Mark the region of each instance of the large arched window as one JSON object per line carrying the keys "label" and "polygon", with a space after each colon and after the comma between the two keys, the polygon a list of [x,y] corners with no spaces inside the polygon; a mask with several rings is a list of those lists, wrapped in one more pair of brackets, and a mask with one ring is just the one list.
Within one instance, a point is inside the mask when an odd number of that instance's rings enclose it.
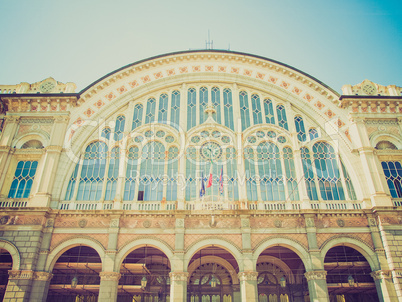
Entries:
{"label": "large arched window", "polygon": [[159,100],[158,118],[157,122],[160,123],[167,123],[168,113],[168,95],[164,93],[160,95]]}
{"label": "large arched window", "polygon": [[156,101],[154,98],[150,98],[149,100],[148,98],[147,104],[145,120],[145,124],[151,123],[155,121],[155,117]]}
{"label": "large arched window", "polygon": [[132,126],[132,130],[133,130],[138,127],[141,126],[142,122],[143,106],[142,104],[136,104],[134,107],[133,122]]}
{"label": "large arched window", "polygon": [[117,141],[121,140],[123,138],[123,134],[125,127],[125,117],[122,115],[118,115],[120,116],[117,116],[115,125],[114,136],[114,140]]}
{"label": "large arched window", "polygon": [[171,118],[170,116],[171,126],[174,127],[175,129],[179,129],[180,115],[180,92],[176,90],[172,92],[171,101]]}
{"label": "large arched window", "polygon": [[332,146],[325,142],[319,142],[314,144],[312,149],[313,149],[314,162],[316,170],[321,196],[323,200],[344,200],[345,198],[343,189],[340,178],[340,174],[337,161],[335,152]]}
{"label": "large arched window", "polygon": [[282,170],[279,150],[277,146],[270,142],[264,142],[259,144],[257,148],[257,163],[259,172],[260,186],[261,197],[263,201],[281,200],[285,200],[285,192],[284,187]]}
{"label": "large arched window", "polygon": [[89,200],[91,201],[100,200],[102,196],[102,190],[106,165],[107,154],[108,148],[106,144],[102,142],[96,141],[87,146],[84,156],[79,184],[77,196],[77,200]]}
{"label": "large arched window", "polygon": [[128,201],[135,200],[136,179],[138,176],[138,169],[139,149],[137,146],[133,146],[128,150],[127,157],[127,166],[126,171],[125,184],[123,200]]}
{"label": "large arched window", "polygon": [[140,169],[140,178],[138,200],[141,200],[140,196],[144,196],[142,200],[149,201],[161,201],[163,197],[163,179],[164,173],[165,151],[165,147],[159,142],[153,141],[148,143],[143,147],[142,152],[142,161]]}
{"label": "large arched window", "polygon": [[109,165],[108,170],[106,185],[105,200],[113,200],[116,194],[116,190],[119,171],[119,167],[120,149],[119,147],[116,147],[112,149],[109,161]]}
{"label": "large arched window", "polygon": [[8,196],[8,198],[28,198],[31,190],[38,163],[37,161],[19,161],[17,166],[11,186]]}
{"label": "large arched window", "polygon": [[251,95],[252,105],[253,119],[254,125],[263,123],[262,117],[261,104],[259,96],[256,94]]}
{"label": "large arched window", "polygon": [[247,92],[243,91],[242,90],[239,94],[240,109],[241,117],[242,129],[243,131],[249,127],[250,127],[250,120],[249,109],[248,96]]}
{"label": "large arched window", "polygon": [[196,95],[196,91],[194,88],[190,88],[188,89],[187,110],[187,130],[189,130],[196,125],[196,113],[197,109]]}
{"label": "large arched window", "polygon": [[233,110],[232,97],[232,93],[230,89],[226,88],[223,91],[224,108],[224,112],[225,126],[234,131]]}
{"label": "large arched window", "polygon": [[208,115],[205,112],[205,110],[208,104],[208,89],[205,87],[201,87],[199,91],[199,124],[201,124],[206,120]]}

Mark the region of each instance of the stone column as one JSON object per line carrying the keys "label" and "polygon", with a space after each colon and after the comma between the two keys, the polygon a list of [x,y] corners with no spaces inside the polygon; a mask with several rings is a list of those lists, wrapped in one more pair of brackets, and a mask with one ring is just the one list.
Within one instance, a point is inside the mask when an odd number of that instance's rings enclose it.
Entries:
{"label": "stone column", "polygon": [[101,278],[99,293],[98,302],[110,302],[117,301],[118,287],[118,283],[121,276],[121,274],[116,272],[100,272],[100,280]]}
{"label": "stone column", "polygon": [[3,302],[25,302],[29,301],[29,297],[31,292],[32,286],[32,281],[34,273],[32,270],[9,270],[9,278],[7,286],[4,297]]}
{"label": "stone column", "polygon": [[232,285],[233,293],[233,302],[242,302],[241,297],[240,288],[239,284],[234,284]]}
{"label": "stone column", "polygon": [[180,302],[187,301],[187,283],[188,273],[186,272],[171,272],[170,274],[169,272],[170,282],[170,302]]}
{"label": "stone column", "polygon": [[246,271],[244,272],[240,272],[238,275],[240,283],[240,287],[241,301],[254,302],[258,302],[258,295],[257,282],[258,272],[250,271]]}
{"label": "stone column", "polygon": [[378,297],[380,302],[395,301],[402,301],[401,297],[398,298],[396,294],[393,282],[392,275],[392,271],[388,270],[378,270],[370,273],[371,276],[374,280],[376,286]]}
{"label": "stone column", "polygon": [[34,272],[32,286],[32,288],[30,296],[29,301],[36,302],[46,302],[49,288],[50,282],[53,276],[53,274],[52,273],[44,272]]}
{"label": "stone column", "polygon": [[326,279],[327,272],[323,270],[316,270],[314,271],[310,271],[305,273],[305,276],[308,282],[308,287],[309,291],[310,299],[311,302],[329,302],[329,298],[327,286]]}

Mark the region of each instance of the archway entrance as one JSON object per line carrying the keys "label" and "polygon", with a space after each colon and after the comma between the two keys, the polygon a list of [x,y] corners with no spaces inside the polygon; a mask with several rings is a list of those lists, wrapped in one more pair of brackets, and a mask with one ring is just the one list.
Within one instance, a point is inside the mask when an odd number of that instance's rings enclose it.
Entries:
{"label": "archway entrance", "polygon": [[189,272],[188,289],[188,301],[195,302],[231,302],[234,300],[234,296],[239,295],[239,282],[237,277],[238,271],[238,264],[234,257],[228,252],[220,247],[211,246],[197,251],[189,263],[188,272]]}
{"label": "archway entrance", "polygon": [[305,269],[302,261],[298,255],[290,249],[281,246],[269,247],[261,253],[257,261],[257,270],[258,274],[257,281],[259,302],[305,302],[305,296],[308,296],[308,287],[304,277]]}
{"label": "archway entrance", "polygon": [[324,260],[324,267],[327,272],[327,282],[328,290],[331,302],[377,302],[379,301],[375,283],[372,277],[370,276],[371,270],[370,266],[365,257],[359,251],[347,246],[337,246],[330,249],[327,253]]}
{"label": "archway entrance", "polygon": [[169,274],[171,270],[169,260],[163,252],[156,248],[149,246],[144,246],[131,251],[123,261],[120,268],[121,277],[119,281],[118,294],[117,302],[166,302],[170,301],[170,281]]}
{"label": "archway entrance", "polygon": [[63,253],[58,259],[53,268],[53,277],[50,284],[47,301],[70,302],[96,302],[98,298],[100,281],[99,273],[102,269],[102,265],[101,260],[97,252],[92,248],[80,245],[72,248]]}
{"label": "archway entrance", "polygon": [[12,269],[12,257],[10,253],[8,251],[4,249],[0,249],[0,301],[2,301],[3,300],[6,289],[8,282],[8,271]]}

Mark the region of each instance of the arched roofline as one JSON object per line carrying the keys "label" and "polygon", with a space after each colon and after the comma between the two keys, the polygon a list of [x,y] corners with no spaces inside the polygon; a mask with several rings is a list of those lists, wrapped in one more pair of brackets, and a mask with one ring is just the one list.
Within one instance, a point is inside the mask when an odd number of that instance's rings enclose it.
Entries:
{"label": "arched roofline", "polygon": [[82,89],[79,93],[80,96],[92,87],[104,80],[114,75],[121,71],[139,64],[158,59],[166,58],[170,56],[174,56],[190,54],[206,53],[223,54],[251,57],[252,58],[266,61],[283,66],[284,67],[290,69],[307,77],[321,85],[336,95],[340,96],[338,92],[337,92],[327,85],[321,81],[307,73],[304,72],[294,67],[275,60],[271,59],[265,57],[247,53],[234,51],[213,49],[213,50],[200,49],[196,50],[190,50],[167,53],[151,57],[134,62],[119,68],[109,73],[88,85],[88,86]]}

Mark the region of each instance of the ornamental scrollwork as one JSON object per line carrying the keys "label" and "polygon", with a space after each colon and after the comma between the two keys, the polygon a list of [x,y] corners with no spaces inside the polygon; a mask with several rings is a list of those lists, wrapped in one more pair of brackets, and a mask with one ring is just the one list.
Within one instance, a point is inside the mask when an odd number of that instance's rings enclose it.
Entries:
{"label": "ornamental scrollwork", "polygon": [[247,272],[242,272],[238,273],[238,277],[240,281],[257,281],[258,273],[259,272],[245,271]]}
{"label": "ornamental scrollwork", "polygon": [[43,281],[50,281],[52,279],[53,275],[52,273],[44,272],[34,272],[33,277],[34,280]]}
{"label": "ornamental scrollwork", "polygon": [[173,281],[187,281],[188,275],[188,273],[186,272],[171,272],[170,271],[169,276],[172,282]]}
{"label": "ornamental scrollwork", "polygon": [[374,271],[370,273],[370,276],[375,280],[388,279],[392,278],[392,275],[390,270],[377,270],[379,271]]}
{"label": "ornamental scrollwork", "polygon": [[326,280],[326,278],[327,272],[325,271],[309,271],[311,272],[307,272],[304,274],[307,280],[307,281],[316,280]]}
{"label": "ornamental scrollwork", "polygon": [[102,281],[116,281],[120,280],[121,276],[121,274],[116,272],[100,272],[99,275]]}

